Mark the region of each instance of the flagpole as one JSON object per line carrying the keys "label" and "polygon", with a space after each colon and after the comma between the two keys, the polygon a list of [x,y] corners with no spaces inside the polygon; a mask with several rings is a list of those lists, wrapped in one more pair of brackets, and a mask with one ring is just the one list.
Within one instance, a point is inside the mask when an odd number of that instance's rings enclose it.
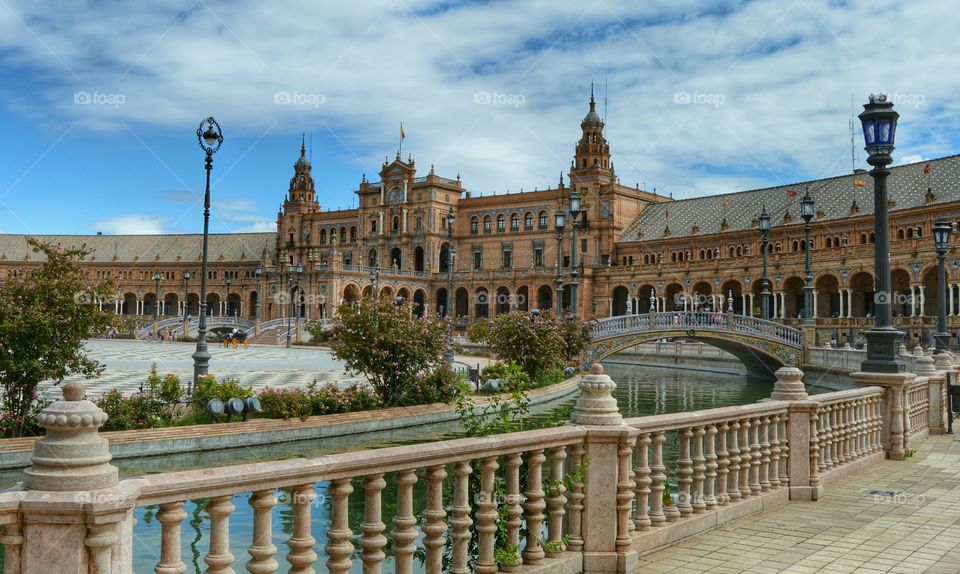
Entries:
{"label": "flagpole", "polygon": [[400,138],[401,136],[398,152],[398,156],[400,156],[402,162],[402,153],[403,133],[403,129],[402,122],[400,122]]}

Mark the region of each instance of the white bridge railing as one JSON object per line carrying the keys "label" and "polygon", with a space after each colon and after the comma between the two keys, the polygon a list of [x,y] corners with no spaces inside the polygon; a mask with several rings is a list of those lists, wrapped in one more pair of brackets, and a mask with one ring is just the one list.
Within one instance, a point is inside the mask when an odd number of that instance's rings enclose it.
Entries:
{"label": "white bridge railing", "polygon": [[617,316],[598,320],[593,324],[591,333],[593,339],[602,339],[623,334],[690,328],[721,332],[732,332],[748,334],[784,343],[794,347],[802,347],[803,341],[802,330],[763,319],[728,313],[700,312],[661,312],[654,314],[641,314]]}

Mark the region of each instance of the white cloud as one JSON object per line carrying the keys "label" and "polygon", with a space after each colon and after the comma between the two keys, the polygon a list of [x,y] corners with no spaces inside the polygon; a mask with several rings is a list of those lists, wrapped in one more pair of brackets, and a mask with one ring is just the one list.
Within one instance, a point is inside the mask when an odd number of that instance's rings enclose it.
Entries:
{"label": "white cloud", "polygon": [[129,214],[108,218],[97,222],[92,225],[93,230],[107,234],[126,235],[149,235],[169,233],[171,231],[166,227],[167,221],[165,218],[155,217],[145,215]]}
{"label": "white cloud", "polygon": [[925,161],[925,159],[922,155],[918,154],[903,155],[896,164],[903,165],[915,163],[919,163]]}
{"label": "white cloud", "polygon": [[264,220],[254,222],[247,226],[235,230],[238,232],[275,232],[277,228],[276,222]]}
{"label": "white cloud", "polygon": [[[598,80],[598,97],[605,78],[610,87],[608,136],[622,183],[641,182],[678,198],[728,188],[698,184],[718,172],[740,172],[746,183],[775,184],[848,172],[851,92],[858,112],[868,93],[881,87],[900,96],[899,154],[928,157],[952,153],[950,136],[960,125],[960,113],[952,105],[960,79],[943,71],[960,67],[960,50],[955,49],[954,7],[944,2],[835,3],[828,0],[729,2],[603,0],[593,3],[552,1],[446,4],[422,0],[339,3],[297,2],[282,9],[252,0],[203,2],[188,9],[172,0],[117,9],[97,1],[69,11],[48,10],[42,2],[9,2],[18,19],[0,10],[0,67],[31,70],[40,79],[9,104],[26,116],[80,122],[88,130],[124,130],[122,122],[144,128],[195,125],[198,110],[211,110],[231,132],[257,136],[277,122],[276,132],[306,130],[344,146],[338,156],[323,161],[352,164],[370,176],[378,171],[384,155],[393,156],[401,119],[408,135],[403,150],[412,152],[424,171],[431,162],[443,176],[460,172],[468,189],[485,193],[553,184],[569,165],[591,79]],[[76,105],[74,93],[124,96],[120,105]],[[503,104],[487,103],[479,94],[500,95]]]}

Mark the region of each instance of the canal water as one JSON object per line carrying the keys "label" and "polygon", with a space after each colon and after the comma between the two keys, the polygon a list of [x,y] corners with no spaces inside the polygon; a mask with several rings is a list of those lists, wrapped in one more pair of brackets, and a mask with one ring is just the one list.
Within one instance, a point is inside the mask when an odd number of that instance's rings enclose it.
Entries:
{"label": "canal water", "polygon": [[[615,394],[624,417],[690,411],[732,405],[748,404],[769,396],[772,383],[752,381],[741,375],[619,364],[605,364],[605,370],[618,384]],[[349,450],[368,449],[438,440],[460,436],[456,423],[445,423],[382,433],[262,447],[233,449],[219,453],[195,453],[116,462],[123,477],[257,461],[316,456]],[[206,501],[187,501],[184,508],[188,514],[181,531],[183,554],[188,574],[199,574],[207,568],[203,561],[208,549],[210,521],[204,509]],[[157,507],[145,507],[135,511],[134,571],[138,573],[152,572],[159,558],[161,528],[156,518]],[[233,569],[241,573],[249,557],[245,550],[252,540],[252,509],[249,505],[250,493],[234,496],[235,513],[230,518],[231,551],[236,558]],[[286,573],[290,565],[284,560],[287,550],[285,543],[292,531],[293,515],[288,492],[277,491],[279,502],[273,511],[274,543],[278,548],[276,558],[280,565],[278,573]],[[325,572],[326,532],[330,522],[330,500],[326,493],[328,482],[316,484],[317,497],[312,510],[313,534],[317,541],[315,550],[319,556],[317,572]],[[536,409],[529,418],[529,429],[561,423],[566,419],[575,397]],[[363,492],[359,480],[355,480],[349,503],[350,524],[358,538],[363,514]],[[383,520],[387,525],[388,539],[395,507],[396,491],[391,479],[383,493]],[[418,517],[426,504],[426,481],[421,477],[414,489],[414,510]],[[672,468],[677,455],[676,438],[670,436],[664,445],[668,469]],[[383,571],[392,571],[390,552]],[[354,571],[361,572],[361,564],[356,560]]]}

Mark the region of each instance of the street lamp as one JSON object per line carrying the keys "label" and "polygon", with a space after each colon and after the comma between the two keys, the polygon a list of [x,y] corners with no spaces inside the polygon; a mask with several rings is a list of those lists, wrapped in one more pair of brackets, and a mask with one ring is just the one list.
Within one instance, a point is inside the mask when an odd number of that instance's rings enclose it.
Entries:
{"label": "street lamp", "polygon": [[570,285],[571,293],[571,314],[575,316],[577,312],[578,278],[577,255],[579,249],[577,242],[577,230],[580,222],[579,217],[582,212],[581,207],[581,199],[578,191],[574,189],[571,193],[570,198],[570,214],[572,219],[571,250],[571,281]]}
{"label": "street lamp", "polygon": [[154,273],[153,279],[155,280],[155,294],[154,317],[154,332],[158,331],[159,327],[159,310],[160,300],[159,283],[162,277],[161,273],[158,271]]}
{"label": "street lamp", "polygon": [[198,338],[196,350],[192,357],[194,361],[194,384],[201,376],[208,374],[210,354],[207,348],[206,336],[207,332],[206,321],[206,290],[208,255],[209,218],[210,214],[210,176],[212,169],[212,156],[220,149],[223,139],[221,130],[219,125],[212,116],[202,121],[196,132],[199,144],[205,153],[205,160],[206,180],[203,215],[204,219],[202,250],[200,305],[200,313],[198,329]]}
{"label": "street lamp", "polygon": [[868,154],[867,163],[874,167],[869,173],[874,180],[875,290],[875,325],[864,333],[867,343],[867,357],[860,368],[865,372],[894,373],[903,372],[904,366],[897,356],[896,347],[903,334],[891,325],[892,314],[891,301],[891,276],[889,256],[889,233],[887,177],[890,173],[887,167],[892,161],[891,153],[894,148],[894,138],[896,125],[899,114],[893,110],[893,103],[887,100],[886,94],[872,94],[859,117],[862,124],[866,150]]}
{"label": "street lamp", "polygon": [[558,209],[555,215],[555,228],[557,232],[557,268],[556,287],[557,317],[561,316],[563,311],[563,282],[562,271],[563,267],[562,248],[563,231],[565,226],[565,215],[562,209]]}
{"label": "street lamp", "polygon": [[255,306],[255,323],[259,324],[260,318],[260,284],[263,273],[263,268],[262,264],[258,264],[255,270],[255,275],[257,283],[256,290],[257,296]]}
{"label": "street lamp", "polygon": [[815,324],[815,318],[813,315],[814,304],[813,285],[813,276],[811,268],[811,221],[814,215],[814,200],[810,195],[808,190],[800,202],[801,206],[801,215],[805,224],[805,274],[804,297],[804,313],[803,322],[806,324]]}
{"label": "street lamp", "polygon": [[761,315],[763,319],[770,319],[770,287],[768,273],[768,237],[767,235],[770,229],[770,217],[763,205],[761,214],[759,218],[759,228],[761,235],[762,269]]}
{"label": "street lamp", "polygon": [[379,279],[380,269],[379,265],[370,268],[369,276],[371,281],[371,285],[373,290],[371,294],[371,299],[375,300],[378,299],[379,291]]}
{"label": "street lamp", "polygon": [[933,227],[934,241],[938,262],[938,328],[935,338],[937,353],[949,352],[949,335],[947,331],[946,306],[946,279],[945,260],[952,228],[951,224],[944,220],[938,220]]}
{"label": "street lamp", "polygon": [[182,276],[184,284],[184,299],[183,316],[185,323],[188,315],[189,303],[189,281],[191,277],[191,271],[183,271]]}
{"label": "street lamp", "polygon": [[453,346],[453,319],[455,315],[453,304],[453,277],[454,251],[452,242],[453,228],[455,217],[454,211],[451,208],[446,215],[448,235],[447,272],[446,313],[449,319],[448,330],[448,344],[443,357],[447,363],[452,363],[454,359]]}
{"label": "street lamp", "polygon": [[227,316],[234,316],[235,310],[230,310],[230,287],[232,282],[232,278],[229,272],[225,272],[226,276],[224,280],[226,288],[226,302]]}
{"label": "street lamp", "polygon": [[299,291],[300,279],[303,272],[303,264],[298,262],[295,268],[297,279],[297,297],[293,296],[293,275],[288,273],[287,277],[288,283],[288,293],[290,293],[291,303],[288,315],[288,329],[286,337],[286,347],[289,348],[292,346],[291,333],[293,329],[291,321],[294,311],[298,314],[297,319],[297,323],[299,327]]}

